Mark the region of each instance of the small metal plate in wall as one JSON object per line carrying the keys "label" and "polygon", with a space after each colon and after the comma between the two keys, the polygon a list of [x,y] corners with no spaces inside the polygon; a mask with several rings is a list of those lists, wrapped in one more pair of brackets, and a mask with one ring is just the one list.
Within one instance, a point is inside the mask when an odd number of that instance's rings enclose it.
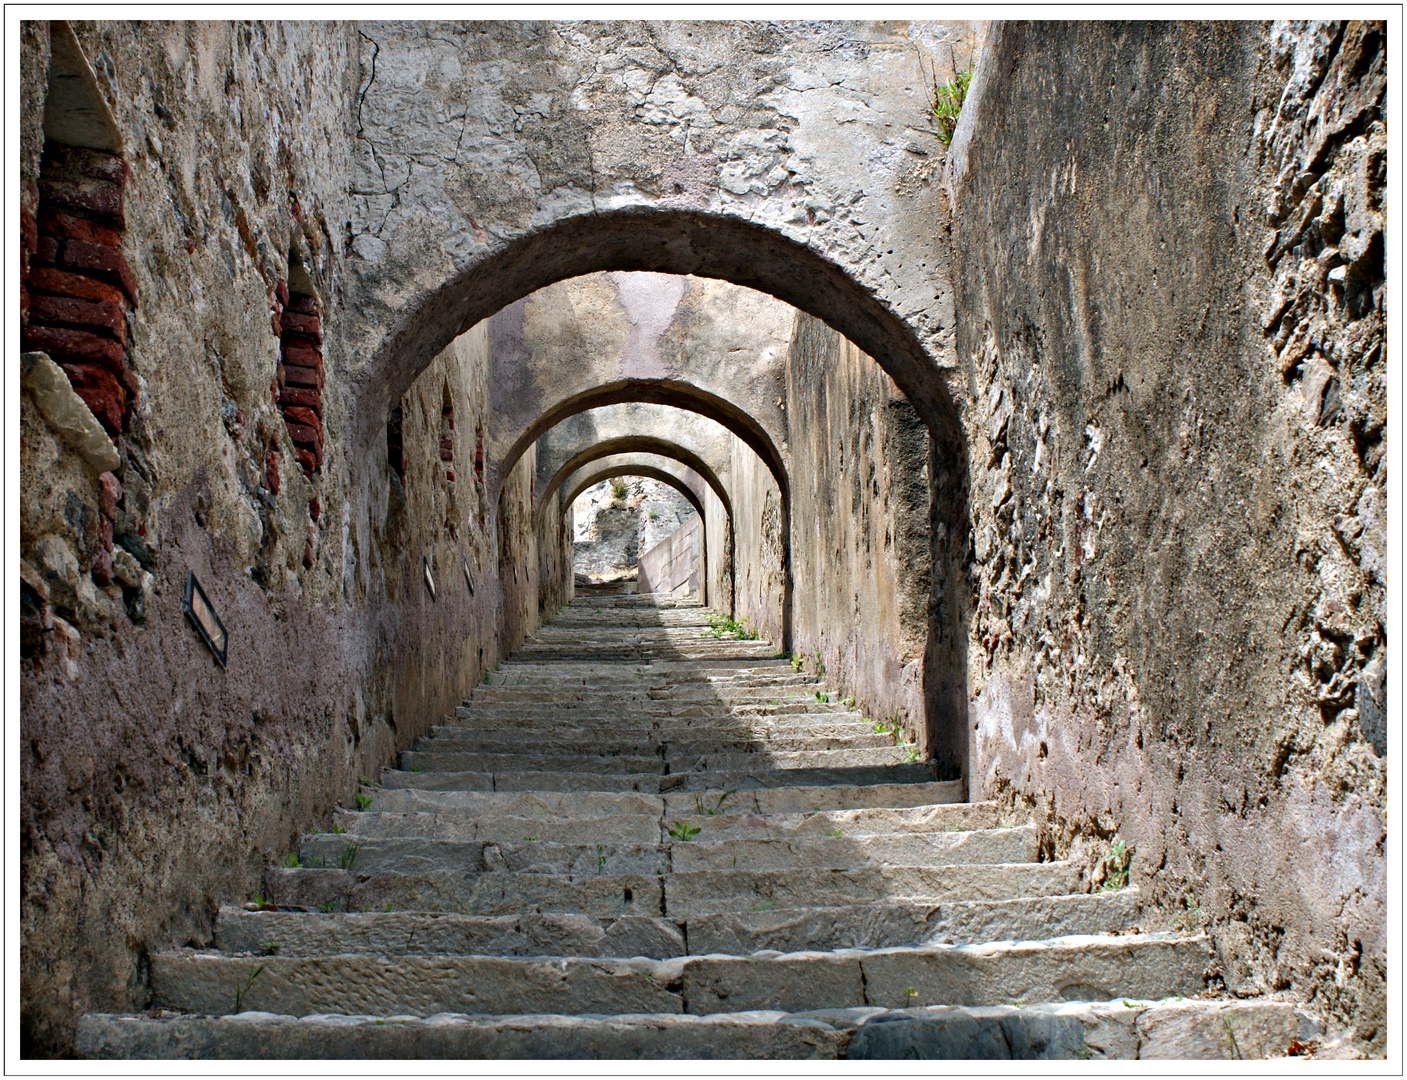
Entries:
{"label": "small metal plate in wall", "polygon": [[461,563],[462,571],[471,597],[475,592],[475,587],[470,567],[466,557],[461,557]]}
{"label": "small metal plate in wall", "polygon": [[193,572],[189,571],[183,601],[183,610],[210,649],[222,668],[226,666],[227,652],[227,630],[214,610]]}
{"label": "small metal plate in wall", "polygon": [[423,575],[426,586],[432,600],[436,600],[436,587],[427,556],[422,556],[422,563]]}

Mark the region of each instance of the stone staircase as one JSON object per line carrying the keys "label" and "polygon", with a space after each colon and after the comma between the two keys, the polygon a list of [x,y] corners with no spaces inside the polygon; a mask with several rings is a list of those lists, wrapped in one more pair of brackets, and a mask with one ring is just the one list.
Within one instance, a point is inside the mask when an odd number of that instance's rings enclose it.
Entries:
{"label": "stone staircase", "polygon": [[1225,1057],[1278,1055],[1320,1033],[1290,1002],[1216,1000],[1205,993],[1211,953],[1205,937],[1139,932],[1136,889],[1088,893],[1074,864],[1039,861],[1035,826],[1003,819],[994,803],[963,803],[961,789],[777,656],[772,644],[711,634],[708,610],[666,597],[581,597],[530,639],[456,711],[359,795],[359,810],[338,810],[332,831],[303,837],[297,865],[270,868],[262,902],[220,909],[214,950],[176,950],[151,957],[152,1010],[143,1016],[84,1015],[78,1049],[87,1057],[286,1058],[844,1058]]}

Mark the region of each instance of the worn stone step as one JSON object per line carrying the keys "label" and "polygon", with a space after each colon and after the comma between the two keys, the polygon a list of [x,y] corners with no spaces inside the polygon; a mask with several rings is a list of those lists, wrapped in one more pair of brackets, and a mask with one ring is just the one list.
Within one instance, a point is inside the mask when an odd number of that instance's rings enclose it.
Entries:
{"label": "worn stone step", "polygon": [[[376,811],[410,812],[461,809],[529,816],[561,813],[582,817],[603,814],[668,814],[671,820],[697,814],[700,807],[717,808],[721,799],[730,813],[766,818],[775,815],[848,811],[876,807],[899,809],[942,804],[960,805],[964,793],[961,781],[864,785],[795,786],[789,787],[742,789],[717,787],[698,791],[666,793],[626,791],[621,792],[528,790],[494,792],[490,786],[478,790],[420,787],[362,788],[372,799],[371,808]],[[426,780],[426,774],[395,773],[397,777],[411,781]]]}
{"label": "worn stone step", "polygon": [[941,866],[870,866],[841,869],[804,867],[779,870],[707,870],[672,873],[665,883],[665,915],[688,916],[699,913],[763,911],[778,908],[837,907],[876,902],[888,899],[971,900],[989,901],[1076,893],[1080,887],[1078,869],[1068,862],[1020,864],[980,864]]}
{"label": "worn stone step", "polygon": [[992,940],[1033,940],[1077,934],[1103,934],[1135,925],[1139,901],[1136,889],[1099,894],[1079,894],[994,901],[951,901],[943,902],[891,900],[832,907],[768,908],[761,911],[692,914],[685,919],[689,952],[743,955],[764,950],[787,952],[844,948],[877,948],[921,944],[969,944]]}
{"label": "worn stone step", "polygon": [[440,870],[411,874],[391,872],[370,874],[332,869],[271,867],[264,872],[265,891],[279,907],[300,907],[312,912],[396,911],[441,912],[469,915],[506,915],[532,913],[555,913],[618,917],[623,915],[664,916],[663,875],[585,875],[578,877],[506,873],[472,873]]}
{"label": "worn stone step", "polygon": [[[343,833],[313,834],[330,836],[351,835],[366,838],[412,837],[444,840],[515,841],[530,836],[550,836],[558,843],[616,842],[649,843],[660,838],[661,830],[681,821],[713,840],[728,838],[797,838],[806,837],[946,833],[995,828],[999,823],[994,803],[958,804],[766,815],[731,812],[731,797],[708,801],[697,797],[689,815],[664,819],[664,801],[654,797],[657,813],[554,812],[540,806],[516,805],[503,812],[491,804],[429,811],[337,811],[333,820]],[[638,807],[626,806],[621,811],[633,811]]]}
{"label": "worn stone step", "polygon": [[774,707],[805,705],[818,712],[843,710],[842,703],[823,691],[820,699],[812,689],[798,689],[793,685],[766,685],[705,683],[659,684],[642,682],[634,686],[601,687],[546,684],[477,686],[469,696],[470,708],[478,710],[493,705],[522,707],[537,706],[624,708],[643,705],[663,706],[669,704],[709,704],[726,703],[740,708],[770,705]]}
{"label": "worn stone step", "polygon": [[607,737],[587,728],[557,728],[548,735],[502,732],[476,733],[470,728],[440,726],[432,729],[432,735],[417,738],[412,749],[427,753],[515,753],[526,747],[536,753],[553,754],[579,753],[584,746],[598,756],[627,755],[644,751],[659,754],[662,750],[684,756],[724,752],[739,753],[841,749],[862,749],[892,746],[892,739],[882,735],[838,728],[803,734],[791,729],[773,731],[753,729],[736,733],[720,732],[705,739],[700,731],[686,730],[682,732],[647,729],[630,734],[613,733]]}
{"label": "worn stone step", "polygon": [[836,1059],[850,1034],[820,1021],[765,1014],[699,1016],[659,1014],[595,1017],[551,1015],[488,1017],[442,1014],[426,1018],[320,1015],[303,1018],[248,1011],[235,1016],[184,1016],[159,1019],[86,1013],[79,1021],[78,1045],[81,1056],[99,1059],[390,1059],[503,1060]]}
{"label": "worn stone step", "polygon": [[762,710],[742,710],[712,705],[686,705],[668,703],[628,708],[591,708],[554,710],[549,706],[527,706],[457,707],[454,717],[446,717],[447,725],[475,731],[504,733],[525,732],[548,735],[559,729],[571,727],[593,728],[605,734],[657,730],[695,731],[704,736],[719,731],[730,733],[756,730],[789,729],[803,733],[820,726],[841,726],[859,733],[876,733],[874,726],[858,714],[841,710],[823,711],[768,706]]}
{"label": "worn stone step", "polygon": [[580,874],[576,876],[454,870],[364,872],[356,870],[272,867],[265,871],[265,890],[277,906],[323,911],[410,911],[489,915],[535,912],[562,912],[601,916],[642,915],[680,917],[701,913],[764,911],[773,908],[840,907],[891,899],[998,900],[1076,893],[1080,886],[1078,870],[1066,862],[908,867],[886,867],[699,870],[669,874]]}
{"label": "worn stone step", "polygon": [[586,958],[534,958],[471,956],[450,957],[341,955],[330,957],[236,957],[204,952],[158,953],[151,958],[151,999],[157,1007],[217,1015],[253,1008],[299,1016],[327,1012],[429,1015],[439,1012],[504,1013],[516,1011],[588,1013],[682,1013],[684,1000],[657,976],[659,961]]}
{"label": "worn stone step", "polygon": [[710,841],[706,826],[690,840],[673,839],[661,824],[649,843],[623,843],[606,840],[577,844],[560,842],[550,830],[536,838],[498,841],[432,839],[411,837],[371,838],[353,835],[314,834],[303,837],[298,854],[304,866],[346,868],[370,873],[392,871],[409,874],[427,870],[502,871],[537,874],[647,874],[731,869],[782,870],[793,867],[846,869],[861,866],[948,866],[961,864],[1034,862],[1038,851],[1035,826],[976,831],[850,837],[825,835],[787,838],[731,838]]}
{"label": "worn stone step", "polygon": [[1111,999],[1119,987],[1134,997],[1149,999],[1200,994],[1211,955],[1206,939],[1133,935],[1125,937],[1072,937],[1035,942],[731,956],[678,957],[666,960],[568,957],[425,956],[241,957],[194,951],[159,953],[151,958],[151,996],[156,1006],[219,1016],[252,1007],[295,1016],[330,1012],[428,1015],[440,1012],[505,1013],[514,1008],[543,1012],[602,1013],[644,1012],[697,1014],[764,1009],[792,1012],[877,1005],[893,1009],[937,1004],[982,1005]]}
{"label": "worn stone step", "polygon": [[665,773],[665,762],[658,755],[613,757],[602,755],[522,753],[475,753],[414,750],[400,753],[401,770],[433,772],[527,773],[531,772],[661,774]]}
{"label": "worn stone step", "polygon": [[744,772],[686,772],[660,776],[655,773],[599,773],[564,771],[506,771],[493,773],[471,772],[382,770],[382,787],[477,791],[580,791],[664,793],[675,792],[697,793],[728,790],[741,791],[786,787],[861,786],[889,786],[933,782],[936,769],[930,762],[909,764],[821,768],[755,769]]}
{"label": "worn stone step", "polygon": [[486,917],[398,912],[341,913],[251,912],[225,906],[220,910],[216,926],[216,946],[221,952],[304,957],[355,953],[391,956],[414,955],[576,956],[666,958],[685,955],[685,939],[679,922],[656,916],[593,917],[575,913],[519,914]]}
{"label": "worn stone step", "polygon": [[1263,1000],[1195,1000],[1149,1001],[1120,998],[1106,1002],[1073,1002],[1020,1006],[940,1006],[891,1010],[872,1006],[798,1013],[763,1011],[702,1016],[661,1014],[605,1017],[546,1015],[483,1017],[441,1013],[427,1018],[326,1014],[302,1018],[261,1012],[224,1016],[125,1016],[85,1013],[77,1024],[77,1053],[89,1059],[552,1059],[748,1059],[955,1060],[1244,1060],[1284,1058],[1291,1044],[1323,1040],[1323,1024],[1291,1002]]}
{"label": "worn stone step", "polygon": [[1207,988],[1204,974],[1212,956],[1206,937],[1181,938],[1159,935],[1077,936],[1040,941],[996,942],[974,945],[704,957],[661,962],[681,969],[683,995],[692,1014],[768,1008],[794,1013],[811,1009],[876,1005],[893,1008],[935,1005],[990,1005],[1081,1000],[1107,1000],[1119,993],[1150,999],[1198,994]]}

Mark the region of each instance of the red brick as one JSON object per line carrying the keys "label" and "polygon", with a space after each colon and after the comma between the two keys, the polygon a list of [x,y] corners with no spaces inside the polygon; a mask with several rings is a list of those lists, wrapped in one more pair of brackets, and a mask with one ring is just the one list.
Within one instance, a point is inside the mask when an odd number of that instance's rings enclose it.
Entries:
{"label": "red brick", "polygon": [[442,444],[439,449],[439,457],[441,461],[448,462],[453,462],[454,457],[452,448],[447,448]]}
{"label": "red brick", "polygon": [[305,449],[299,448],[295,450],[295,457],[305,472],[310,474],[318,468],[319,459],[314,453]]}
{"label": "red brick", "polygon": [[280,486],[279,463],[279,455],[277,451],[269,450],[265,456],[265,483],[272,494],[278,495]]}
{"label": "red brick", "polygon": [[99,478],[99,508],[102,515],[110,520],[115,518],[117,503],[121,501],[123,496],[123,490],[120,482],[112,472],[104,472]]}
{"label": "red brick", "polygon": [[113,539],[113,523],[112,518],[100,515],[98,525],[98,534],[100,549],[110,553],[112,549]]}
{"label": "red brick", "polygon": [[322,444],[321,432],[317,429],[305,424],[289,421],[285,421],[290,437],[295,445],[309,447],[319,452]]}
{"label": "red brick", "polygon": [[38,239],[38,231],[35,216],[30,210],[22,206],[20,211],[21,223],[21,239],[23,250],[30,253],[36,250]]}
{"label": "red brick", "polygon": [[309,501],[309,513],[312,521],[315,523],[319,520],[321,511],[320,500],[315,496]]}
{"label": "red brick", "polygon": [[282,339],[284,355],[288,355],[290,349],[311,353],[318,356],[321,362],[321,340],[312,336],[290,330],[285,323]]}
{"label": "red brick", "polygon": [[95,584],[102,588],[112,584],[112,560],[110,544],[107,549],[101,550],[93,557],[91,568],[91,576]]}
{"label": "red brick", "polygon": [[115,229],[85,218],[76,217],[45,206],[41,208],[38,220],[38,232],[63,239],[76,239],[111,247],[121,247],[121,234]]}
{"label": "red brick", "polygon": [[313,564],[313,545],[310,538],[305,541],[305,546],[303,558],[303,565],[305,569],[311,569]]}
{"label": "red brick", "polygon": [[57,208],[95,214],[106,219],[120,229],[125,227],[124,193],[121,186],[105,181],[85,177],[73,179],[56,179],[41,175],[39,183],[43,202]]}
{"label": "red brick", "polygon": [[446,472],[446,477],[447,481],[451,482],[455,481],[455,473],[451,470]]}
{"label": "red brick", "polygon": [[67,146],[62,144],[48,144],[41,165],[41,184],[43,175],[66,178],[87,177],[105,180],[115,184],[124,184],[130,176],[129,166],[123,158],[93,149]]}
{"label": "red brick", "polygon": [[301,387],[286,387],[278,392],[277,400],[280,404],[301,406],[311,410],[320,418],[322,406],[320,393],[317,389]]}
{"label": "red brick", "polygon": [[306,294],[296,294],[291,296],[286,305],[290,311],[306,315],[319,316],[321,312],[316,299]]}
{"label": "red brick", "polygon": [[93,271],[114,277],[135,306],[138,301],[136,282],[122,253],[119,249],[71,239],[65,243],[60,262],[64,267]]}
{"label": "red brick", "polygon": [[289,365],[284,365],[283,368],[285,385],[313,388],[320,390],[323,384],[323,375],[320,369]]}
{"label": "red brick", "polygon": [[271,325],[273,334],[277,337],[281,337],[282,331],[280,316],[277,310],[271,311]]}
{"label": "red brick", "polygon": [[119,303],[107,302],[96,302],[41,294],[34,297],[31,306],[31,319],[37,323],[85,328],[104,331],[125,345],[126,336],[125,306]]}
{"label": "red brick", "polygon": [[281,307],[286,307],[289,301],[289,294],[286,280],[282,279],[278,279],[275,286],[274,293],[276,299]]}
{"label": "red brick", "polygon": [[31,263],[53,265],[58,258],[59,241],[52,237],[40,235],[37,240],[35,249],[31,256]]}
{"label": "red brick", "polygon": [[285,345],[283,349],[283,356],[285,364],[295,366],[308,367],[320,369],[322,365],[322,356],[320,351],[303,344],[293,343]]}
{"label": "red brick", "polygon": [[67,360],[100,364],[116,374],[126,367],[124,348],[114,340],[83,331],[30,324],[22,328],[22,338],[25,348],[45,352],[57,361]]}
{"label": "red brick", "polygon": [[118,287],[95,278],[46,267],[36,267],[31,270],[27,279],[28,286],[32,291],[98,302],[123,303],[123,293]]}
{"label": "red brick", "polygon": [[284,316],[283,323],[287,329],[308,335],[321,343],[321,333],[320,318],[315,315],[308,315],[292,311],[288,311]]}
{"label": "red brick", "polygon": [[293,405],[284,406],[284,417],[289,421],[315,428],[320,428],[321,422],[318,416],[309,408]]}
{"label": "red brick", "polygon": [[120,434],[127,405],[127,394],[117,379],[110,371],[91,365],[78,365],[62,364],[63,368],[74,390],[84,401],[109,434],[115,437]]}

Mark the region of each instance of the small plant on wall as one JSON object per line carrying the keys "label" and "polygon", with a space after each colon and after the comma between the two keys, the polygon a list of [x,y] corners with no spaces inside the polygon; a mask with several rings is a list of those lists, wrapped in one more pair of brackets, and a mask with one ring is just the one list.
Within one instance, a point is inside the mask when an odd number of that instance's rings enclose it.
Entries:
{"label": "small plant on wall", "polygon": [[951,143],[965,99],[973,77],[973,72],[970,68],[939,84],[935,71],[933,76],[930,112],[937,127],[937,136],[945,146]]}

